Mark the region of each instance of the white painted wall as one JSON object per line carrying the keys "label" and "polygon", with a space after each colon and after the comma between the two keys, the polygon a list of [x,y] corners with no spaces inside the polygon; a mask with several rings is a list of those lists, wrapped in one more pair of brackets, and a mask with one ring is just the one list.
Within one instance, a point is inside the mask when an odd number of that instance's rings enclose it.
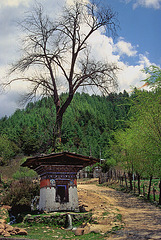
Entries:
{"label": "white painted wall", "polygon": [[61,203],[55,201],[56,199],[56,189],[53,187],[45,187],[40,189],[40,197],[39,206],[39,210],[48,211],[46,212],[57,211],[64,211],[62,210],[73,211],[78,212],[79,210],[78,200],[77,187],[75,186],[73,187],[69,187],[69,202]]}

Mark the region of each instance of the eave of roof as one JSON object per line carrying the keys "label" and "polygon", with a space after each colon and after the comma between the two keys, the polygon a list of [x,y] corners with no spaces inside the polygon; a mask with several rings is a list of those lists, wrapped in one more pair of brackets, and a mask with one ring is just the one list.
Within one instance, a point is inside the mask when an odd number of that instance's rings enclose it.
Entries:
{"label": "eave of roof", "polygon": [[32,157],[27,159],[21,166],[26,167],[32,168],[33,169],[39,165],[44,164],[51,165],[58,164],[62,165],[63,164],[73,164],[73,165],[77,164],[81,164],[84,166],[86,166],[99,162],[99,159],[94,158],[90,156],[89,157],[82,155],[74,153],[68,152],[61,152],[59,153],[53,153],[46,155],[43,154],[38,156]]}

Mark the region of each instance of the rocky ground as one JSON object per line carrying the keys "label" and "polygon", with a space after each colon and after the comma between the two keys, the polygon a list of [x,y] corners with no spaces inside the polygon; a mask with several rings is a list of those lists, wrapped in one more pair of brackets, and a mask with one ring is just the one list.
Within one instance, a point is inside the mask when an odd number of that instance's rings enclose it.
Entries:
{"label": "rocky ground", "polygon": [[[2,206],[0,209],[0,236],[1,236],[6,237],[10,237],[12,235],[27,235],[27,231],[24,229],[16,227],[14,227],[6,223],[7,222],[8,214],[8,210],[11,208],[8,206]],[[0,238],[1,240],[2,238],[0,237]]]}
{"label": "rocky ground", "polygon": [[[89,182],[82,182],[78,184],[78,190],[80,205],[83,205],[86,210],[89,211],[91,210],[93,213],[94,219],[97,223],[91,225],[90,228],[93,228],[99,230],[104,233],[109,232],[109,235],[105,238],[109,239],[130,240],[134,239],[136,240],[157,239],[161,239],[161,209],[134,196],[130,194],[114,190],[108,187],[98,186],[96,182],[92,184]],[[110,234],[111,231],[112,233],[115,229],[115,234]]]}

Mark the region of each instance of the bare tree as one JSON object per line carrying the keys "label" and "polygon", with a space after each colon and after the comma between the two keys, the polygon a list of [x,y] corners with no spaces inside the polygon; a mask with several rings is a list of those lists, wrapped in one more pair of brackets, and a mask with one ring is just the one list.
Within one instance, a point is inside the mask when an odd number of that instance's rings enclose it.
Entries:
{"label": "bare tree", "polygon": [[[90,56],[89,38],[99,29],[103,28],[106,34],[110,33],[115,34],[117,25],[116,13],[113,12],[110,7],[102,8],[97,5],[89,3],[84,3],[76,0],[73,6],[64,7],[63,14],[53,21],[45,14],[42,6],[38,5],[34,8],[33,12],[28,15],[21,24],[21,26],[26,34],[24,37],[22,46],[23,53],[22,57],[12,66],[11,73],[22,74],[20,77],[11,79],[7,84],[8,86],[13,82],[20,80],[26,81],[31,83],[30,91],[25,97],[26,102],[30,100],[37,94],[44,96],[51,96],[54,102],[56,109],[56,117],[54,127],[54,149],[56,144],[61,141],[61,130],[63,115],[70,104],[77,89],[81,87],[97,87],[102,93],[107,94],[117,87],[116,71],[119,69],[115,64],[110,64],[106,62],[98,61]],[[65,101],[61,102],[59,89],[60,85],[66,86],[67,96]]]}

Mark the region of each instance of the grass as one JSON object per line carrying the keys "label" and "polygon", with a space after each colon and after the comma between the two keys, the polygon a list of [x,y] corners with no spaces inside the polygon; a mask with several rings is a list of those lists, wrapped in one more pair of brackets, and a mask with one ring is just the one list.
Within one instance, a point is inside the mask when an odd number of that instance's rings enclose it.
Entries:
{"label": "grass", "polygon": [[23,227],[28,233],[28,235],[19,237],[17,236],[12,236],[13,239],[18,237],[19,239],[23,238],[24,239],[32,239],[37,240],[35,239],[42,240],[51,240],[55,239],[62,240],[68,239],[75,240],[77,239],[90,240],[104,239],[104,236],[100,234],[92,233],[80,236],[75,236],[74,232],[72,231],[67,230],[55,227],[50,227],[41,225],[37,226],[27,226],[21,224],[17,224],[13,226]]}
{"label": "grass", "polygon": [[122,221],[122,215],[121,214],[117,214],[115,218],[117,219],[115,220]]}
{"label": "grass", "polygon": [[[153,193],[153,187],[156,190],[155,195],[155,201],[158,202],[159,202],[159,191],[160,193],[159,184],[160,180],[158,179],[152,179],[151,190],[150,197],[150,201],[153,202],[154,202]],[[143,186],[144,184],[145,192],[145,196],[143,197],[147,198],[147,196],[149,185],[149,180],[142,180],[141,179],[140,184],[141,195],[143,195]],[[137,181],[135,181],[135,183],[136,193],[138,190]],[[134,187],[134,184],[133,185]]]}
{"label": "grass", "polygon": [[109,212],[103,212],[102,215],[105,216],[109,215],[111,213]]}
{"label": "grass", "polygon": [[[50,240],[54,239],[63,240],[67,239],[76,240],[82,239],[85,240],[91,240],[104,239],[104,235],[101,234],[91,233],[80,236],[75,236],[74,231],[70,230],[67,230],[62,227],[58,227],[50,224],[51,225],[47,225],[43,223],[31,223],[27,223],[21,222],[23,223],[20,223],[12,225],[14,227],[19,227],[25,229],[28,233],[28,235],[26,236],[21,236],[15,235],[8,238],[14,239],[16,238],[20,239],[43,240]],[[6,215],[7,214],[7,210],[3,209],[0,209],[0,218]],[[0,236],[0,239],[6,239],[2,236]]]}
{"label": "grass", "polygon": [[105,237],[108,237],[112,234],[116,234],[117,231],[123,229],[124,227],[124,225],[119,226],[117,225],[113,227],[112,228],[112,229],[105,234]]}
{"label": "grass", "polygon": [[[136,195],[137,197],[138,195],[138,182],[139,181],[135,180],[135,194],[134,191],[134,180],[133,183],[133,191],[131,191],[129,187],[130,185],[129,181],[127,182],[128,184],[128,190],[126,187],[124,181],[123,185],[120,185],[120,183],[115,181],[106,182],[98,185],[99,186],[107,186],[114,189],[118,191],[128,192]],[[152,181],[151,190],[150,199],[149,201],[153,203],[154,203],[153,191],[153,187],[156,190],[155,195],[155,204],[159,202],[159,191],[160,193],[159,184],[160,180],[158,179],[153,179]],[[147,195],[149,186],[149,180],[140,180],[140,194],[142,198],[147,199]],[[145,196],[143,196],[143,184],[144,186],[145,192]]]}

